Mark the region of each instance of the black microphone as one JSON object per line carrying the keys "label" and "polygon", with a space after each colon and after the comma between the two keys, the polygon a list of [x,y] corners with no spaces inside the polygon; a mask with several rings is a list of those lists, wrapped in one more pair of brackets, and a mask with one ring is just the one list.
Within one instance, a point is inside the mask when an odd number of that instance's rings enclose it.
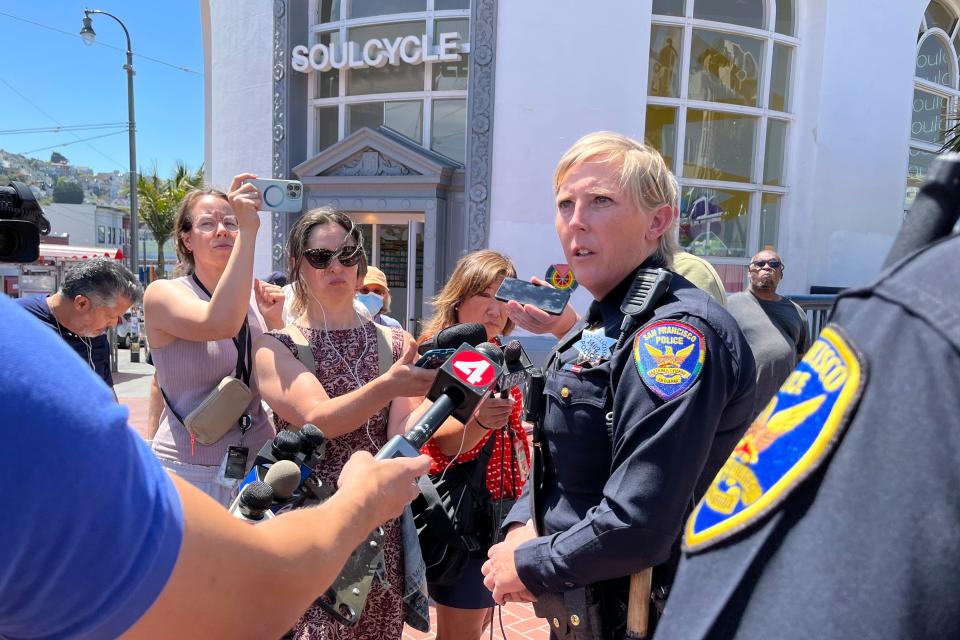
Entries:
{"label": "black microphone", "polygon": [[472,346],[476,346],[486,341],[486,331],[483,325],[479,323],[464,323],[451,326],[441,330],[418,347],[418,353],[422,355],[433,349],[456,349],[465,343]]}
{"label": "black microphone", "polygon": [[498,384],[498,388],[500,392],[500,398],[505,399],[509,397],[511,388],[515,386],[523,387],[526,383],[532,370],[532,362],[518,340],[512,340],[503,348],[504,360],[504,371]]}
{"label": "black microphone", "polygon": [[268,483],[257,480],[244,487],[229,508],[230,513],[235,517],[253,524],[275,517],[270,508],[274,499],[273,489]]}
{"label": "black microphone", "polygon": [[323,457],[325,453],[326,439],[322,431],[317,427],[310,423],[303,425],[299,432],[301,439],[301,448],[300,450],[304,457],[304,465],[312,470]]}
{"label": "black microphone", "polygon": [[496,345],[485,343],[475,348],[467,344],[462,345],[440,368],[436,379],[426,397],[434,402],[408,433],[393,437],[376,455],[376,459],[388,459],[398,457],[416,457],[424,444],[432,437],[447,418],[452,416],[465,424],[489,390],[501,376],[503,358],[501,350]]}

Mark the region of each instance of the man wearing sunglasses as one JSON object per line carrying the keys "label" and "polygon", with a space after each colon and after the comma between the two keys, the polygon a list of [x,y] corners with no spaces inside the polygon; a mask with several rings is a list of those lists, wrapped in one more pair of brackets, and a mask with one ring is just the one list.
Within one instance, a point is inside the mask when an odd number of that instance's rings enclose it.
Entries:
{"label": "man wearing sunglasses", "polygon": [[806,315],[800,307],[776,292],[783,275],[784,265],[780,257],[774,250],[764,249],[752,257],[748,270],[749,287],[747,291],[731,295],[728,300],[728,310],[738,322],[752,350],[756,362],[757,390],[755,414],[763,408],[787,377],[808,348],[808,339]]}

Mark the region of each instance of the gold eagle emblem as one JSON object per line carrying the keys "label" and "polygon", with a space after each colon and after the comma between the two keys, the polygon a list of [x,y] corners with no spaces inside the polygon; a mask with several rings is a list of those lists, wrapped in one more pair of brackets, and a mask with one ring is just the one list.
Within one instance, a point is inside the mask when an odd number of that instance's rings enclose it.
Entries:
{"label": "gold eagle emblem", "polygon": [[681,365],[692,352],[697,344],[692,344],[674,353],[672,346],[668,346],[662,351],[644,342],[645,347],[658,365],[647,373],[653,376],[658,383],[665,384],[675,384],[691,376],[690,372],[682,369]]}
{"label": "gold eagle emblem", "polygon": [[748,465],[757,463],[759,454],[768,448],[780,437],[790,432],[805,421],[818,410],[826,399],[826,394],[822,394],[780,411],[775,411],[778,401],[777,395],[756,419],[719,472],[703,498],[710,508],[719,513],[728,514],[732,513],[739,503],[747,506],[755,502],[765,491]]}

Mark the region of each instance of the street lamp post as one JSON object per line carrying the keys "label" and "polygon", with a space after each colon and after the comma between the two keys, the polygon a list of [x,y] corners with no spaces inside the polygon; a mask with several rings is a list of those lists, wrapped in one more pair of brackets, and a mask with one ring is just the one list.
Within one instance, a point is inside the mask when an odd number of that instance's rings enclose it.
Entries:
{"label": "street lamp post", "polygon": [[130,198],[130,240],[128,260],[131,270],[136,274],[138,270],[138,238],[139,234],[137,184],[136,145],[134,107],[133,78],[134,74],[132,47],[129,33],[123,22],[115,16],[107,12],[96,9],[92,10],[84,10],[85,16],[82,21],[83,26],[79,35],[85,44],[92,45],[96,36],[92,26],[91,14],[101,14],[114,19],[121,27],[125,33],[127,45],[126,54],[126,63],[123,67],[127,73],[128,113]]}

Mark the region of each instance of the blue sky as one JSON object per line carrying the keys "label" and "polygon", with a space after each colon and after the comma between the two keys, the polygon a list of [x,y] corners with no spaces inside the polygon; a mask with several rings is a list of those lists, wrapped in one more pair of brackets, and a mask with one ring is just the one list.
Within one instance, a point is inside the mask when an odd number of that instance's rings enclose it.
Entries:
{"label": "blue sky", "polygon": [[[204,82],[199,0],[0,0],[0,31],[3,43],[0,70],[0,130],[127,122],[127,88],[125,64],[125,39],[121,27],[108,16],[92,16],[97,43],[88,47],[78,38],[84,8],[101,9],[120,17],[130,33],[134,55],[134,90],[137,131],[137,165],[148,172],[155,164],[162,177],[170,175],[178,158],[194,169],[203,163]],[[61,145],[27,154],[47,161],[54,149],[65,155],[72,164],[88,166],[96,171],[128,170],[128,136],[125,128],[52,133],[0,134],[0,149],[17,153]],[[87,142],[75,141],[116,131],[120,133]],[[187,67],[190,73],[173,67]]]}

